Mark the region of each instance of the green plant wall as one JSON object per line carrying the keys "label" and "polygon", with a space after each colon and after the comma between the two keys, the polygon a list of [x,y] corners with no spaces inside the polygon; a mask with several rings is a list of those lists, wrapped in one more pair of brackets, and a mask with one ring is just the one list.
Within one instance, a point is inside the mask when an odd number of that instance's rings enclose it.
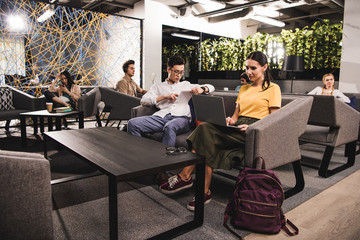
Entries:
{"label": "green plant wall", "polygon": [[286,55],[304,55],[305,69],[340,68],[341,57],[342,27],[342,23],[330,25],[330,20],[317,21],[310,27],[305,27],[302,29],[295,29],[294,31],[282,30],[281,35],[285,48]]}
{"label": "green plant wall", "polygon": [[282,44],[286,55],[304,55],[305,69],[340,68],[341,54],[342,28],[342,24],[335,24],[331,25],[329,20],[317,21],[310,27],[305,27],[301,29],[289,30],[282,30],[281,35],[272,35],[265,33],[257,33],[252,36],[248,36],[245,40],[241,40],[221,37],[215,40],[207,39],[199,43],[191,45],[187,44],[175,44],[169,47],[163,47],[163,60],[171,56],[176,54],[181,56],[188,61],[190,61],[190,71],[232,71],[243,70],[246,56],[253,51],[263,51],[269,58],[271,69],[281,69],[284,56],[277,56],[269,47],[278,44]]}

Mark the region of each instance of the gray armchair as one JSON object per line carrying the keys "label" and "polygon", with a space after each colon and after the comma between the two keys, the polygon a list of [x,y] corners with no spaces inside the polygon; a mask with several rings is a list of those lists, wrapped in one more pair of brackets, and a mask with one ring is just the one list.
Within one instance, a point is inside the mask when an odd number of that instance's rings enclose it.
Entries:
{"label": "gray armchair", "polygon": [[[291,163],[294,171],[296,182],[295,186],[287,190],[285,194],[286,199],[303,190],[305,184],[301,164],[301,157],[299,141],[299,137],[304,133],[310,112],[311,106],[313,101],[313,97],[303,97],[299,98],[286,96],[282,96],[282,108],[279,110],[250,125],[246,131],[245,158],[241,167],[251,167],[261,168],[263,162],[254,162],[255,157],[262,157],[265,161],[266,169],[273,169],[280,166]],[[221,171],[215,171],[216,173],[236,180],[236,176],[230,175]]]}
{"label": "gray armchair", "polygon": [[110,109],[110,111],[106,125],[107,125],[110,120],[129,120],[131,117],[131,109],[134,107],[138,106],[140,103],[140,98],[131,96],[124,94],[112,89],[108,88],[100,87],[101,96],[102,100],[105,104],[106,107],[107,105]]}
{"label": "gray armchair", "polygon": [[[292,162],[296,180],[296,185],[285,192],[285,197],[287,198],[303,190],[304,186],[304,180],[300,162],[301,158],[299,138],[304,132],[306,127],[310,112],[313,99],[312,97],[293,98],[282,96],[282,103],[283,107],[279,110],[273,113],[249,126],[246,132],[245,158],[244,165],[246,167],[252,167],[254,159],[259,156],[263,157],[266,163],[266,169],[272,169]],[[256,167],[260,168],[262,163],[257,163]]]}
{"label": "gray armchair", "polygon": [[20,113],[31,111],[40,110],[45,108],[45,103],[46,101],[44,97],[37,98],[21,91],[10,86],[0,87],[2,88],[7,88],[11,90],[13,102],[12,107],[13,105],[14,109],[4,110],[0,110],[0,121],[6,121],[6,123],[5,127],[6,131],[9,131],[10,124],[11,120],[18,119],[20,119]]}
{"label": "gray armchair", "polygon": [[0,150],[0,233],[1,239],[41,239],[48,240],[53,239],[53,230],[52,209],[50,177],[50,167],[49,163],[42,155],[33,153],[25,153]]}
{"label": "gray armchair", "polygon": [[84,94],[79,98],[78,103],[78,110],[83,112],[85,118],[86,117],[95,116],[99,127],[103,126],[102,125],[100,120],[99,113],[98,104],[100,103],[101,99],[101,93],[99,89],[99,87],[96,87]]}
{"label": "gray armchair", "polygon": [[[327,96],[315,95],[307,127],[305,133],[300,138],[301,143],[307,143],[318,144],[326,147],[325,151],[320,164],[319,171],[319,175],[323,177],[329,177],[336,173],[354,165],[356,148],[356,142],[358,138],[360,115],[357,111],[343,102],[331,96]],[[345,156],[348,158],[347,163],[333,169],[329,170],[329,165],[334,148],[346,144]],[[311,164],[307,166],[314,167]]]}

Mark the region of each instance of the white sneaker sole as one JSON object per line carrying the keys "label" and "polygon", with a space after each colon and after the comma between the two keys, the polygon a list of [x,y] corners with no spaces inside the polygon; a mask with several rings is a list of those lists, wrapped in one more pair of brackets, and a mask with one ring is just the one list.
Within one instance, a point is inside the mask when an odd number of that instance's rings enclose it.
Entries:
{"label": "white sneaker sole", "polygon": [[187,185],[184,186],[175,190],[168,190],[162,189],[160,186],[159,189],[160,191],[165,194],[172,194],[188,188],[190,188],[194,185],[193,184],[192,182],[191,184]]}
{"label": "white sneaker sole", "polygon": [[[195,210],[195,206],[193,206],[187,205],[187,209],[191,211],[194,211]],[[210,203],[211,202],[211,198],[209,199],[203,203],[205,204],[203,205]]]}

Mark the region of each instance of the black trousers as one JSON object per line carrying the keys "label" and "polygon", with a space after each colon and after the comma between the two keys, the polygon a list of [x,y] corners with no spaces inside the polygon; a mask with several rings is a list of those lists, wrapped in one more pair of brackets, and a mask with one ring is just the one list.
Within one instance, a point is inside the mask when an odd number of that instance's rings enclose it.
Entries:
{"label": "black trousers", "polygon": [[[54,106],[54,108],[60,107],[64,107],[64,106],[57,102],[55,102],[52,100],[54,97],[58,97],[56,93],[48,91],[44,91],[44,94],[48,102],[53,102]],[[76,105],[75,103],[72,99],[71,100],[70,98],[68,103],[69,103],[74,110]]]}

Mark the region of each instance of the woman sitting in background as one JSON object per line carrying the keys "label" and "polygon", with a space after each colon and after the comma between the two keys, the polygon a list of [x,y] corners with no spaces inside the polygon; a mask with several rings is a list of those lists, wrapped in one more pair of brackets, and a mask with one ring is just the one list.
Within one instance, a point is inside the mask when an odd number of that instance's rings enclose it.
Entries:
{"label": "woman sitting in background", "polygon": [[324,85],[322,86],[324,87],[317,87],[308,93],[310,95],[331,95],[335,97],[340,99],[346,103],[350,103],[350,99],[341,92],[334,87],[335,79],[333,74],[329,73],[327,74],[325,74],[322,79]]}
{"label": "woman sitting in background", "polygon": [[[68,71],[63,71],[56,76],[55,81],[54,79],[49,87],[49,90],[44,92],[44,94],[48,101],[50,101],[54,103],[54,107],[58,107],[69,106],[74,109],[78,108],[77,107],[77,102],[80,97],[81,97],[81,93],[80,86],[76,85],[74,82],[73,78],[71,76]],[[57,88],[55,85],[58,83],[58,84]]]}

